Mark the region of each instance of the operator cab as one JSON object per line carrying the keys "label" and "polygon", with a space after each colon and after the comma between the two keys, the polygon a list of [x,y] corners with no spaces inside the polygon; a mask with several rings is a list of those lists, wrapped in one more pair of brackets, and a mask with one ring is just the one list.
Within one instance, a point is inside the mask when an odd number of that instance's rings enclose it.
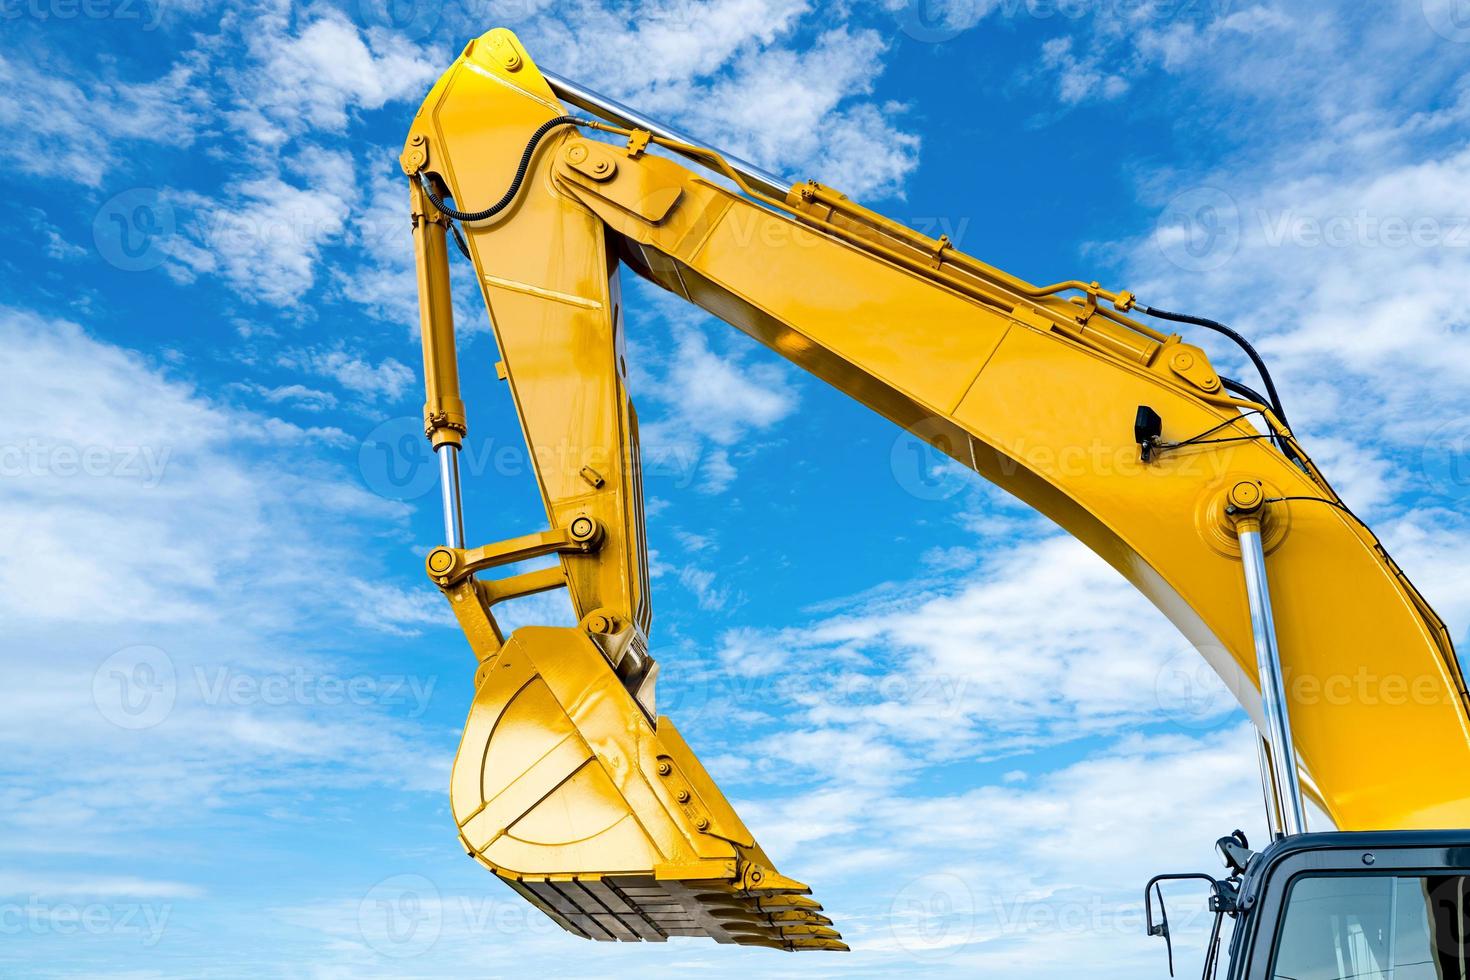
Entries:
{"label": "operator cab", "polygon": [[1302,834],[1277,840],[1259,853],[1252,852],[1240,831],[1216,842],[1231,874],[1222,880],[1204,874],[1160,875],[1150,881],[1144,892],[1148,933],[1166,939],[1173,976],[1173,949],[1163,897],[1164,883],[1185,879],[1204,880],[1211,886],[1210,908],[1215,914],[1201,977],[1210,980],[1218,974],[1221,927],[1226,916],[1234,920],[1226,980],[1470,980],[1470,831],[1341,832]]}

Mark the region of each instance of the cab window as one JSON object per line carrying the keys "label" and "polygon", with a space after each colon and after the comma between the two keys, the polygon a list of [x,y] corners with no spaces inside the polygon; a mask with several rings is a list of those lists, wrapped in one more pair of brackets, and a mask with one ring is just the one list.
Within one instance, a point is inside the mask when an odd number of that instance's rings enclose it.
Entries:
{"label": "cab window", "polygon": [[1323,876],[1301,876],[1292,883],[1271,975],[1274,980],[1470,980],[1470,877],[1451,875],[1407,876]]}

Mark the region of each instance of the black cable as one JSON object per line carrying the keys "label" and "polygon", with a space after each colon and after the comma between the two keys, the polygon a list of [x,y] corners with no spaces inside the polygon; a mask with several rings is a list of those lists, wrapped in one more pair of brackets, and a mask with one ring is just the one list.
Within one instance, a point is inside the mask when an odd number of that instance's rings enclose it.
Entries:
{"label": "black cable", "polygon": [[1146,314],[1162,319],[1204,327],[1223,334],[1240,346],[1259,372],[1266,389],[1268,399],[1253,399],[1269,405],[1279,422],[1289,430],[1290,426],[1273,380],[1263,359],[1246,338],[1228,326],[1209,319],[1171,312],[1140,305],[1139,309]]}
{"label": "black cable", "polygon": [[1344,512],[1366,530],[1372,531],[1367,524],[1360,518],[1343,502],[1324,497],[1305,495],[1288,495],[1290,496],[1271,497],[1265,498],[1264,503],[1286,502],[1291,501],[1318,502],[1327,504]]}
{"label": "black cable", "polygon": [[1262,409],[1252,409],[1235,418],[1229,419],[1183,441],[1171,443],[1158,443],[1153,450],[1158,453],[1195,445],[1206,445],[1267,439],[1274,438],[1270,433],[1256,433],[1249,435],[1209,439],[1205,438],[1253,414],[1264,414]]}
{"label": "black cable", "polygon": [[1275,439],[1271,434],[1258,433],[1253,435],[1212,439],[1203,439],[1197,438],[1174,444],[1164,444],[1156,448],[1158,452],[1191,446],[1204,445]]}
{"label": "black cable", "polygon": [[426,174],[420,172],[419,176],[426,195],[438,210],[448,217],[464,222],[475,222],[495,216],[511,204],[518,194],[532,160],[537,145],[553,129],[566,125],[588,125],[587,121],[577,117],[563,115],[544,122],[531,136],[523,152],[511,184],[499,201],[484,210],[476,212],[461,212],[449,206],[434,193]]}

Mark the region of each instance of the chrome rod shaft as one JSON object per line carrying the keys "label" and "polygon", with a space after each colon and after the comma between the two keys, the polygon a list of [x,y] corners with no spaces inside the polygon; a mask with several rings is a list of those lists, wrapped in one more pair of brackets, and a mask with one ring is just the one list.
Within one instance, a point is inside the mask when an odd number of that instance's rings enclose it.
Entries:
{"label": "chrome rod shaft", "polygon": [[1257,740],[1258,758],[1266,815],[1268,833],[1275,839],[1282,835],[1281,805],[1271,761],[1269,741],[1258,734]]}
{"label": "chrome rod shaft", "polygon": [[1263,710],[1267,730],[1264,734],[1270,744],[1270,759],[1277,797],[1281,803],[1282,830],[1288,837],[1305,831],[1305,817],[1295,748],[1292,740],[1287,698],[1275,628],[1259,524],[1238,530],[1260,682]]}
{"label": "chrome rod shaft", "polygon": [[[641,129],[668,140],[713,149],[707,144],[666,125],[653,120],[634,109],[542,68],[542,73],[555,94],[564,102],[587,111],[614,125],[627,129]],[[778,176],[723,152],[719,151],[729,165],[754,189],[779,200],[784,200],[792,185]]]}
{"label": "chrome rod shaft", "polygon": [[460,549],[464,547],[464,529],[460,485],[460,476],[457,446],[447,443],[440,446],[437,452],[440,471],[440,480],[446,543],[449,548]]}

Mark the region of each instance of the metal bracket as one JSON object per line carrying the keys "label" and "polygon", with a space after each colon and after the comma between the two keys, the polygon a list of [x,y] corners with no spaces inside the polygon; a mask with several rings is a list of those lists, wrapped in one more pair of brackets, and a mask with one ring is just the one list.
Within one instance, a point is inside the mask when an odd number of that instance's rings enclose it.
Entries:
{"label": "metal bracket", "polygon": [[[566,526],[471,549],[464,549],[442,546],[431,551],[425,560],[428,576],[443,590],[450,589],[481,570],[553,554],[587,554],[598,550],[605,535],[603,526],[591,516],[579,515]],[[480,583],[481,589],[497,596],[496,601],[547,590],[565,582],[551,582],[539,572],[529,572],[496,582]]]}

